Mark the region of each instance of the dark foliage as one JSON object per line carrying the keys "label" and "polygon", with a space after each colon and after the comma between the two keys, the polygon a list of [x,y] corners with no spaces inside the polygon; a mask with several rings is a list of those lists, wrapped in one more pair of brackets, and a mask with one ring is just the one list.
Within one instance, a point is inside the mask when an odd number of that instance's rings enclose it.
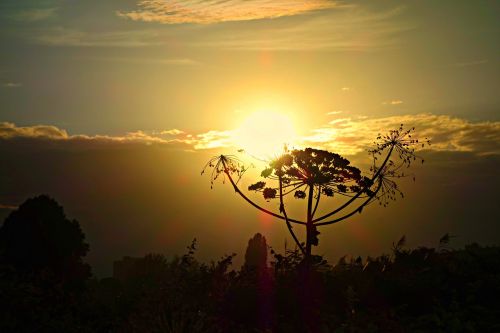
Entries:
{"label": "dark foliage", "polygon": [[[291,251],[281,254],[273,251],[272,266],[264,271],[245,269],[239,271],[229,270],[233,256],[227,256],[210,264],[201,264],[194,259],[192,252],[170,260],[161,255],[148,255],[138,261],[132,273],[126,280],[106,279],[89,281],[85,295],[71,313],[55,302],[38,309],[39,320],[55,331],[156,332],[494,332],[500,330],[500,307],[497,300],[500,295],[500,247],[483,247],[473,244],[462,250],[437,251],[428,247],[411,250],[395,247],[392,253],[374,258],[343,258],[335,265],[331,265],[319,256],[314,256],[313,270],[306,268],[300,251]],[[20,314],[6,309],[3,316],[16,317]],[[27,303],[31,302],[24,290],[17,293]],[[59,317],[55,320],[51,315],[55,310]]]}
{"label": "dark foliage", "polygon": [[[0,274],[0,332],[7,332],[290,332],[500,332],[500,247],[484,247],[474,244],[455,250],[450,247],[451,236],[447,234],[440,239],[438,249],[427,248],[405,249],[406,237],[394,243],[390,254],[372,258],[341,258],[334,266],[320,256],[312,256],[307,262],[299,249],[285,249],[284,254],[270,248],[271,264],[267,265],[268,250],[264,237],[258,234],[249,241],[245,264],[240,271],[230,269],[234,254],[208,264],[198,262],[195,258],[196,242],[191,243],[184,255],[170,258],[160,254],[152,254],[134,259],[126,274],[115,278],[85,279],[85,287],[77,289],[67,287],[68,280],[82,281],[81,277],[67,273],[72,271],[71,265],[60,265],[59,253],[52,257],[44,251],[31,252],[32,268],[25,262],[17,267],[3,252]],[[60,207],[45,196],[42,201],[59,213],[50,216],[64,216]],[[18,210],[24,211],[34,203],[29,201]],[[74,237],[79,245],[84,237]],[[29,215],[36,220],[38,215]]]}
{"label": "dark foliage", "polygon": [[374,258],[343,258],[333,266],[319,256],[313,256],[313,265],[305,265],[300,250],[289,250],[280,254],[273,250],[271,267],[260,271],[243,268],[239,271],[230,270],[232,255],[207,265],[198,263],[191,253],[171,261],[160,255],[149,255],[138,261],[135,273],[127,280],[114,285],[104,279],[92,290],[96,299],[107,307],[109,324],[115,331],[148,332],[435,332],[492,332],[500,330],[500,306],[497,301],[500,291],[500,248],[471,245],[461,250],[437,250],[429,248],[404,249],[404,242],[398,242],[393,248],[392,253]]}
{"label": "dark foliage", "polygon": [[77,221],[67,219],[62,208],[55,200],[43,195],[28,200],[6,218],[0,230],[0,331],[5,332],[13,331],[17,332],[48,331],[79,331],[79,320],[75,314],[80,311],[79,303],[85,296],[85,286],[90,275],[90,267],[82,261],[89,248],[84,235]]}
{"label": "dark foliage", "polygon": [[82,262],[82,258],[87,254],[89,247],[85,241],[85,237],[77,221],[67,219],[62,208],[56,201],[45,195],[42,195],[28,200],[8,216],[0,229],[0,259],[2,264],[10,267],[22,274],[36,274],[45,271],[61,282],[87,279],[90,275],[90,267]]}

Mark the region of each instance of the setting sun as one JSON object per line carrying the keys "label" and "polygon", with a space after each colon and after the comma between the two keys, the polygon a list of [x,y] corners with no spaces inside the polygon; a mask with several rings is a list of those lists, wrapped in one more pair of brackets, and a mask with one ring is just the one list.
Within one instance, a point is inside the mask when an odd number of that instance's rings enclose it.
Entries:
{"label": "setting sun", "polygon": [[500,181],[500,19],[500,1],[436,0],[222,0],[0,0],[0,305],[0,332],[288,332],[500,332],[500,216],[498,208]]}
{"label": "setting sun", "polygon": [[284,145],[292,145],[296,139],[297,134],[293,122],[291,118],[284,114],[271,111],[260,111],[251,114],[244,120],[234,134],[234,140],[238,148],[244,149],[246,153],[251,155],[260,159],[268,159],[282,152]]}

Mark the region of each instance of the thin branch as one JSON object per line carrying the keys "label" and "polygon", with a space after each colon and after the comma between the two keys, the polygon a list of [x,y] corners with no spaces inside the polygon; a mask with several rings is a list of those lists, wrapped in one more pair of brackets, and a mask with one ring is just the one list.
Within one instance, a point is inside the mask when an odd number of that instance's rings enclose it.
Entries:
{"label": "thin branch", "polygon": [[284,194],[285,196],[289,194],[297,189],[303,187],[301,186],[305,186],[305,184],[301,182],[301,183],[292,189],[285,193]]}
{"label": "thin branch", "polygon": [[[352,198],[358,194],[358,192],[351,192],[353,193],[357,193],[355,194],[346,193],[334,190],[333,193],[335,193],[335,194],[350,198]],[[358,195],[358,198],[364,198],[369,197],[366,195]]]}
{"label": "thin branch", "polygon": [[[318,218],[313,220],[313,223],[323,220],[337,213],[342,210],[348,206],[358,198],[365,190],[369,188],[369,184],[367,184],[354,196],[344,204],[335,210]],[[373,183],[380,174],[382,170],[385,166],[387,163],[393,151],[394,147],[395,146],[391,146],[391,148],[386,157],[380,168],[377,171],[371,179],[370,183]],[[322,224],[317,224],[320,225]]]}
{"label": "thin branch", "polygon": [[[284,216],[279,215],[261,207],[248,198],[237,186],[232,178],[224,160],[222,162],[224,167],[224,171],[233,186],[234,190],[246,201],[256,208],[270,215],[280,219],[285,220]],[[292,219],[288,219],[288,221],[294,223],[304,225],[306,225],[306,223],[298,220]]]}
{"label": "thin branch", "polygon": [[369,198],[360,205],[360,206],[350,213],[334,220],[318,223],[314,225],[319,226],[320,226],[332,224],[339,222],[350,217],[356,213],[362,211],[363,207],[367,205],[371,202],[376,198],[376,195],[381,188],[382,186],[382,182],[379,182],[379,184],[377,188],[372,197]]}

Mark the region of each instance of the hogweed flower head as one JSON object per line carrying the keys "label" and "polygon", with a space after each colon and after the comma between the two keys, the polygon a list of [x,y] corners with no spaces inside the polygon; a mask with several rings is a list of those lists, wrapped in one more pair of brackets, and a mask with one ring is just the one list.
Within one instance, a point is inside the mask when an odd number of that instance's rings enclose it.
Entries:
{"label": "hogweed flower head", "polygon": [[213,157],[206,163],[201,172],[201,176],[208,170],[206,169],[211,169],[210,176],[211,190],[214,184],[217,179],[221,179],[224,184],[226,179],[226,174],[235,175],[237,176],[236,184],[248,169],[250,167],[245,167],[242,161],[233,155],[222,155],[222,154]]}

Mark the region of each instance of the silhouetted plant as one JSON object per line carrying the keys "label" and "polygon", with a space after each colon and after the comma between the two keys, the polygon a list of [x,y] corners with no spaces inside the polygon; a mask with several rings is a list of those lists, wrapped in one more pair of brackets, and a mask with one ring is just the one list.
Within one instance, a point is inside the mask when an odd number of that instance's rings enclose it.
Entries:
{"label": "silhouetted plant", "polygon": [[[261,174],[265,181],[259,181],[249,186],[248,191],[261,192],[265,200],[279,199],[279,212],[273,212],[262,207],[248,197],[238,186],[238,182],[248,169],[235,155],[221,155],[213,157],[205,166],[202,175],[208,167],[212,169],[210,177],[212,187],[217,179],[228,180],[239,195],[254,207],[267,214],[285,221],[289,231],[296,244],[307,258],[311,258],[311,246],[318,246],[318,227],[332,224],[345,220],[357,213],[361,213],[364,207],[376,201],[385,207],[389,201],[404,195],[395,182],[398,178],[408,176],[405,171],[418,157],[415,153],[415,148],[429,144],[428,140],[421,141],[412,137],[414,129],[404,130],[402,124],[397,130],[391,130],[386,136],[378,135],[374,148],[368,151],[373,160],[369,176],[363,176],[359,168],[350,165],[350,161],[338,154],[323,150],[308,148],[301,150],[285,150],[283,154],[270,162]],[[306,219],[302,220],[289,217],[285,208],[284,198],[292,194],[295,199],[307,199]],[[315,217],[320,201],[324,197],[345,197],[345,202],[322,216]],[[306,238],[305,247],[298,239],[293,230],[292,224],[306,226]],[[379,158],[384,155],[383,160],[379,163]]]}

